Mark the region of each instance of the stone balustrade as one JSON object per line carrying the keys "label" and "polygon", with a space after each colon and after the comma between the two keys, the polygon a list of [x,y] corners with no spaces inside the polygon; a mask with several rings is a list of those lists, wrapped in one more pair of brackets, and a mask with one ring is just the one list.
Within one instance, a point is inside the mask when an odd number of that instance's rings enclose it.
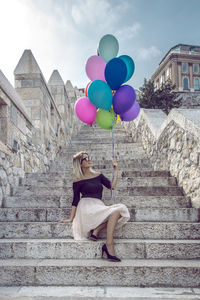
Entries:
{"label": "stone balustrade", "polygon": [[172,109],[167,117],[161,110],[154,110],[142,109],[138,118],[130,123],[123,122],[124,127],[128,132],[132,134],[134,140],[141,142],[144,149],[152,163],[155,170],[169,170],[172,176],[176,177],[179,185],[183,187],[185,194],[191,198],[192,204],[195,207],[200,207],[200,109]]}
{"label": "stone balustrade", "polygon": [[[78,98],[74,90],[73,100],[68,93],[68,86],[65,86],[57,70],[53,72],[49,81],[47,84],[41,71],[37,63],[30,50],[25,50],[15,70],[15,89],[0,70],[0,208],[2,205],[4,196],[12,194],[12,189],[20,184],[26,173],[40,172],[44,172],[48,171],[58,152],[62,147],[66,147],[69,143],[73,135],[76,135],[82,125],[74,113],[74,101]],[[70,93],[74,89],[68,80],[68,85],[70,85]]]}

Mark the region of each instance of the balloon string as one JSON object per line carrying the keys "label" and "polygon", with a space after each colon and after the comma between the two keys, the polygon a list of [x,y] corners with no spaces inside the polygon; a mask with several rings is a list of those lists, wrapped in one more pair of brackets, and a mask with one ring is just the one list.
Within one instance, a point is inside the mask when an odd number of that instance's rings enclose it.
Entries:
{"label": "balloon string", "polygon": [[[111,110],[112,125],[112,160],[116,159],[115,158],[114,151],[114,125],[112,112]],[[114,205],[114,190],[111,189],[111,201]],[[114,175],[114,167],[112,170],[112,181],[113,183]]]}

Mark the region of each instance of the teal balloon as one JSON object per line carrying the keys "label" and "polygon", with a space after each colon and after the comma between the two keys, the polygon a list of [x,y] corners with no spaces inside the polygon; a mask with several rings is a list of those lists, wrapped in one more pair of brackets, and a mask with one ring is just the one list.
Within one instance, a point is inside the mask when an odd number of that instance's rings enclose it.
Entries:
{"label": "teal balloon", "polygon": [[108,35],[103,36],[100,41],[99,44],[98,52],[101,57],[107,62],[113,58],[114,58],[117,56],[119,49],[119,45],[118,41],[113,35],[109,34],[106,34]]}
{"label": "teal balloon", "polygon": [[122,55],[118,57],[119,59],[124,60],[122,61],[126,64],[127,72],[126,78],[124,82],[126,82],[131,78],[133,74],[135,69],[135,65],[133,60],[130,56],[126,55]]}
{"label": "teal balloon", "polygon": [[107,130],[112,130],[112,128],[114,128],[117,122],[117,116],[111,108],[111,111],[107,111],[100,109],[97,110],[96,121],[99,126],[100,127]]}
{"label": "teal balloon", "polygon": [[110,110],[112,103],[112,91],[106,82],[99,80],[95,80],[89,85],[88,92],[88,97],[92,104],[96,105],[95,106],[104,110]]}

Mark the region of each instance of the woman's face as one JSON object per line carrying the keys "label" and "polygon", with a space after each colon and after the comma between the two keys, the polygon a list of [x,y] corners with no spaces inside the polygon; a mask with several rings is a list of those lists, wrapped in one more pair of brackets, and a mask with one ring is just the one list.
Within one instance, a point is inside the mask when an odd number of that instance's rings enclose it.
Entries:
{"label": "woman's face", "polygon": [[83,154],[83,156],[81,160],[81,167],[88,168],[92,167],[93,165],[92,159],[90,155],[89,157],[88,154]]}

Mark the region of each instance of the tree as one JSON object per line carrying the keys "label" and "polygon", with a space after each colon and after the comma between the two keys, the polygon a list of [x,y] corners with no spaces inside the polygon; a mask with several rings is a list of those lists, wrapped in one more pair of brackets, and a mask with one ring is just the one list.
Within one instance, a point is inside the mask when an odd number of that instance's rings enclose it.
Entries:
{"label": "tree", "polygon": [[162,84],[162,86],[158,89],[155,88],[153,81],[144,79],[144,83],[143,87],[140,88],[141,94],[138,101],[141,107],[144,108],[162,109],[166,114],[168,114],[172,108],[176,107],[177,108],[181,106],[182,98],[178,97],[177,99],[177,95],[178,96],[176,92],[174,92],[175,87],[170,80]]}

